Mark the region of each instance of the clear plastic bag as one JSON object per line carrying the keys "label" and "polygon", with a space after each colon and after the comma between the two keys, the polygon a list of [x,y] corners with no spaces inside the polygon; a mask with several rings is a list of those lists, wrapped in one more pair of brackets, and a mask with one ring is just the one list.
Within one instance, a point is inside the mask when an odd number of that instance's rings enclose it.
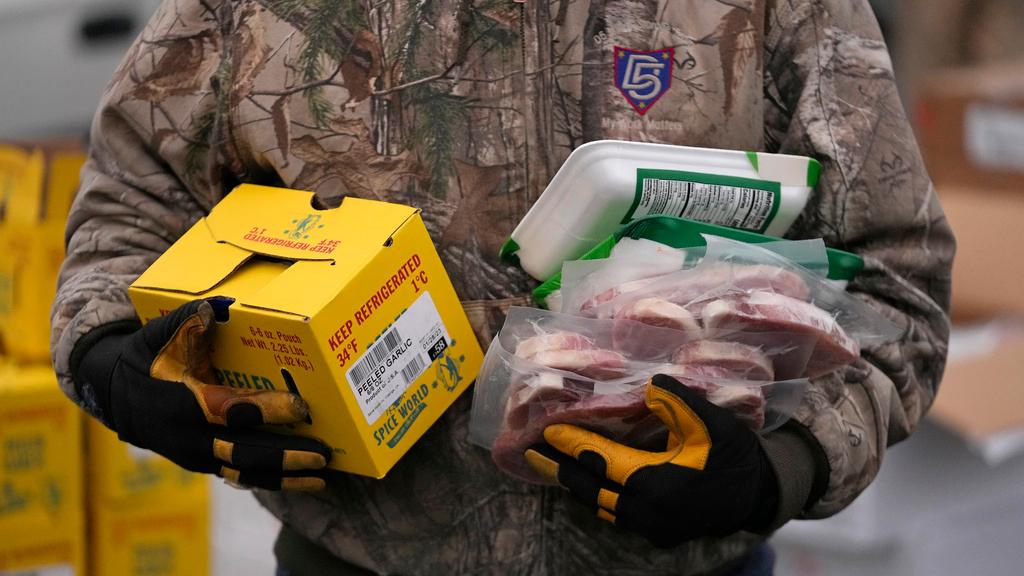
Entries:
{"label": "clear plastic bag", "polygon": [[764,432],[782,424],[796,407],[807,381],[796,377],[804,371],[814,340],[799,334],[745,334],[731,330],[717,334],[702,330],[691,332],[651,326],[628,320],[591,319],[526,308],[512,308],[498,337],[491,343],[475,388],[470,428],[470,440],[491,450],[495,462],[505,471],[530,482],[543,482],[523,461],[523,450],[543,440],[543,428],[555,423],[573,423],[638,448],[663,449],[668,432],[645,405],[645,383],[656,374],[668,374],[701,393],[710,401],[729,410],[752,429]]}
{"label": "clear plastic bag", "polygon": [[806,381],[856,361],[862,345],[871,346],[899,337],[899,329],[867,304],[826,279],[827,256],[821,240],[753,245],[706,235],[706,247],[687,249],[681,263],[651,254],[647,246],[624,257],[566,265],[563,313],[514,307],[488,353],[477,382],[470,428],[472,441],[492,450],[492,457],[503,470],[531,482],[542,481],[523,461],[523,450],[543,439],[543,428],[555,423],[573,423],[639,448],[664,448],[665,426],[646,409],[644,384],[655,374],[668,374],[731,412],[754,430],[769,430],[785,421],[799,403]]}
{"label": "clear plastic bag", "polygon": [[[680,250],[682,259],[669,260],[648,245],[662,246],[664,250],[676,250],[649,240],[641,241],[623,238],[607,259],[571,261],[563,264],[560,296],[556,300],[560,305],[559,310],[566,313],[586,312],[621,295],[651,286],[656,280],[667,275],[693,269],[705,261],[708,248],[703,246]],[[824,278],[828,271],[828,261],[825,245],[821,239],[794,241],[785,240],[758,244],[759,249],[772,253]],[[748,245],[712,236],[704,236],[705,240],[711,239],[712,243],[723,240],[737,244]],[[628,247],[622,251],[616,252],[623,243]],[[713,258],[718,255],[712,250]]]}
{"label": "clear plastic bag", "polygon": [[880,344],[899,337],[899,328],[863,301],[830,283],[821,276],[775,252],[758,245],[747,244],[708,235],[706,255],[697,266],[658,277],[640,289],[608,300],[590,310],[581,311],[588,315],[598,317],[616,317],[618,310],[642,298],[655,296],[666,299],[681,306],[698,308],[718,298],[764,292],[804,301],[830,314],[846,334],[865,347]]}
{"label": "clear plastic bag", "polygon": [[809,364],[808,377],[817,377],[851,363],[859,357],[861,347],[880,345],[899,336],[899,329],[869,305],[821,276],[762,246],[742,243],[716,237],[707,237],[707,250],[698,265],[650,279],[640,288],[596,299],[579,310],[579,314],[599,318],[631,319],[661,325],[674,322],[716,331],[800,333],[815,337],[818,342]]}
{"label": "clear plastic bag", "polygon": [[591,260],[579,260],[566,262],[562,269],[561,308],[549,307],[555,311],[572,312],[577,311],[583,302],[611,288],[634,285],[642,286],[645,280],[674,272],[696,262],[689,251],[669,247],[654,241],[643,239],[622,238],[613,248],[608,258]]}

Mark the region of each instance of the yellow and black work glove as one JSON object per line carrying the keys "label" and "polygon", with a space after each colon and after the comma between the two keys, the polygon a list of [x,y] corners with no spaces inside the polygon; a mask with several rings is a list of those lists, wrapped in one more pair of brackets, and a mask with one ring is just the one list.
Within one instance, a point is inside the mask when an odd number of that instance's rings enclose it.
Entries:
{"label": "yellow and black work glove", "polygon": [[74,373],[77,385],[92,387],[103,418],[122,440],[160,454],[190,471],[216,474],[237,485],[274,490],[318,490],[324,488],[323,471],[332,453],[329,448],[316,439],[273,433],[257,426],[299,423],[308,417],[308,407],[300,397],[285,391],[263,391],[236,389],[214,383],[209,353],[212,331],[215,325],[214,310],[207,301],[192,301],[132,332],[107,333],[87,347]]}
{"label": "yellow and black work glove", "polygon": [[544,432],[546,443],[526,450],[525,459],[537,472],[567,489],[584,504],[595,508],[597,516],[622,528],[642,535],[656,546],[667,547],[701,537],[723,537],[741,530],[761,531],[770,524],[778,502],[778,489],[775,475],[756,435],[725,410],[710,403],[669,376],[657,375],[647,384],[646,404],[666,425],[669,431],[668,448],[662,452],[650,452],[626,446],[576,426],[564,424],[548,426]]}

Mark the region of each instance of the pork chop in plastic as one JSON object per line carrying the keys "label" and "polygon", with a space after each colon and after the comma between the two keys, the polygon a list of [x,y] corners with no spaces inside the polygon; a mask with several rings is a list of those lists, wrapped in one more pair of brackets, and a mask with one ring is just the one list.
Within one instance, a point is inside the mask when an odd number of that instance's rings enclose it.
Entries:
{"label": "pork chop in plastic", "polygon": [[816,339],[816,344],[807,364],[806,375],[811,378],[831,372],[856,360],[860,352],[857,342],[848,336],[832,315],[810,303],[780,294],[757,291],[749,294],[739,295],[710,302],[702,309],[702,319],[706,328],[715,329],[741,330],[755,332],[772,332],[813,335]]}

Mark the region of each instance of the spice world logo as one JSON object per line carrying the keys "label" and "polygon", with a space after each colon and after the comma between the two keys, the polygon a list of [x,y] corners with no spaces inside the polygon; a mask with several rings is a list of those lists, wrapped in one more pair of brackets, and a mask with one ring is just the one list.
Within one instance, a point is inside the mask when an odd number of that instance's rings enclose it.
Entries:
{"label": "spice world logo", "polygon": [[292,219],[293,227],[282,232],[287,236],[296,239],[309,239],[309,233],[317,229],[325,227],[321,224],[318,224],[322,216],[315,214],[310,214],[301,219]]}
{"label": "spice world logo", "polygon": [[614,46],[615,85],[639,115],[644,115],[671,86],[672,74],[672,64],[674,57],[674,47],[653,51],[640,51]]}

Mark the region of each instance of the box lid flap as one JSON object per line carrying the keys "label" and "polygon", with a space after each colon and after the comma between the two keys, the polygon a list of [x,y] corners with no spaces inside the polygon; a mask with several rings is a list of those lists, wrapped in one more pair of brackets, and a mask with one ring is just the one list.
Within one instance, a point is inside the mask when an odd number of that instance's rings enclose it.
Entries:
{"label": "box lid flap", "polygon": [[384,248],[393,234],[419,212],[408,206],[347,197],[338,208],[320,210],[312,207],[313,194],[309,192],[244,184],[234,190],[180,239],[132,285],[136,288],[148,288],[199,294],[211,290],[254,255],[290,264],[254,293],[237,296],[238,304],[310,318],[337,296],[339,291]]}
{"label": "box lid flap", "polygon": [[251,256],[250,252],[227,243],[217,242],[210,230],[206,219],[202,219],[191,228],[132,284],[132,287],[158,289],[182,292],[190,294],[200,294],[211,289],[228,276]]}
{"label": "box lid flap", "polygon": [[247,306],[302,316],[308,320],[337,296],[340,289],[359,270],[350,266],[336,266],[333,262],[307,260],[295,262],[255,293],[239,299],[239,303]]}
{"label": "box lid flap", "polygon": [[293,261],[311,260],[336,261],[343,253],[345,262],[370,248],[375,252],[417,209],[407,206],[347,197],[339,207],[331,209],[315,209],[312,204],[314,194],[310,192],[245,184],[236,188],[218,204],[207,218],[210,229],[217,241],[231,244],[250,252]]}

